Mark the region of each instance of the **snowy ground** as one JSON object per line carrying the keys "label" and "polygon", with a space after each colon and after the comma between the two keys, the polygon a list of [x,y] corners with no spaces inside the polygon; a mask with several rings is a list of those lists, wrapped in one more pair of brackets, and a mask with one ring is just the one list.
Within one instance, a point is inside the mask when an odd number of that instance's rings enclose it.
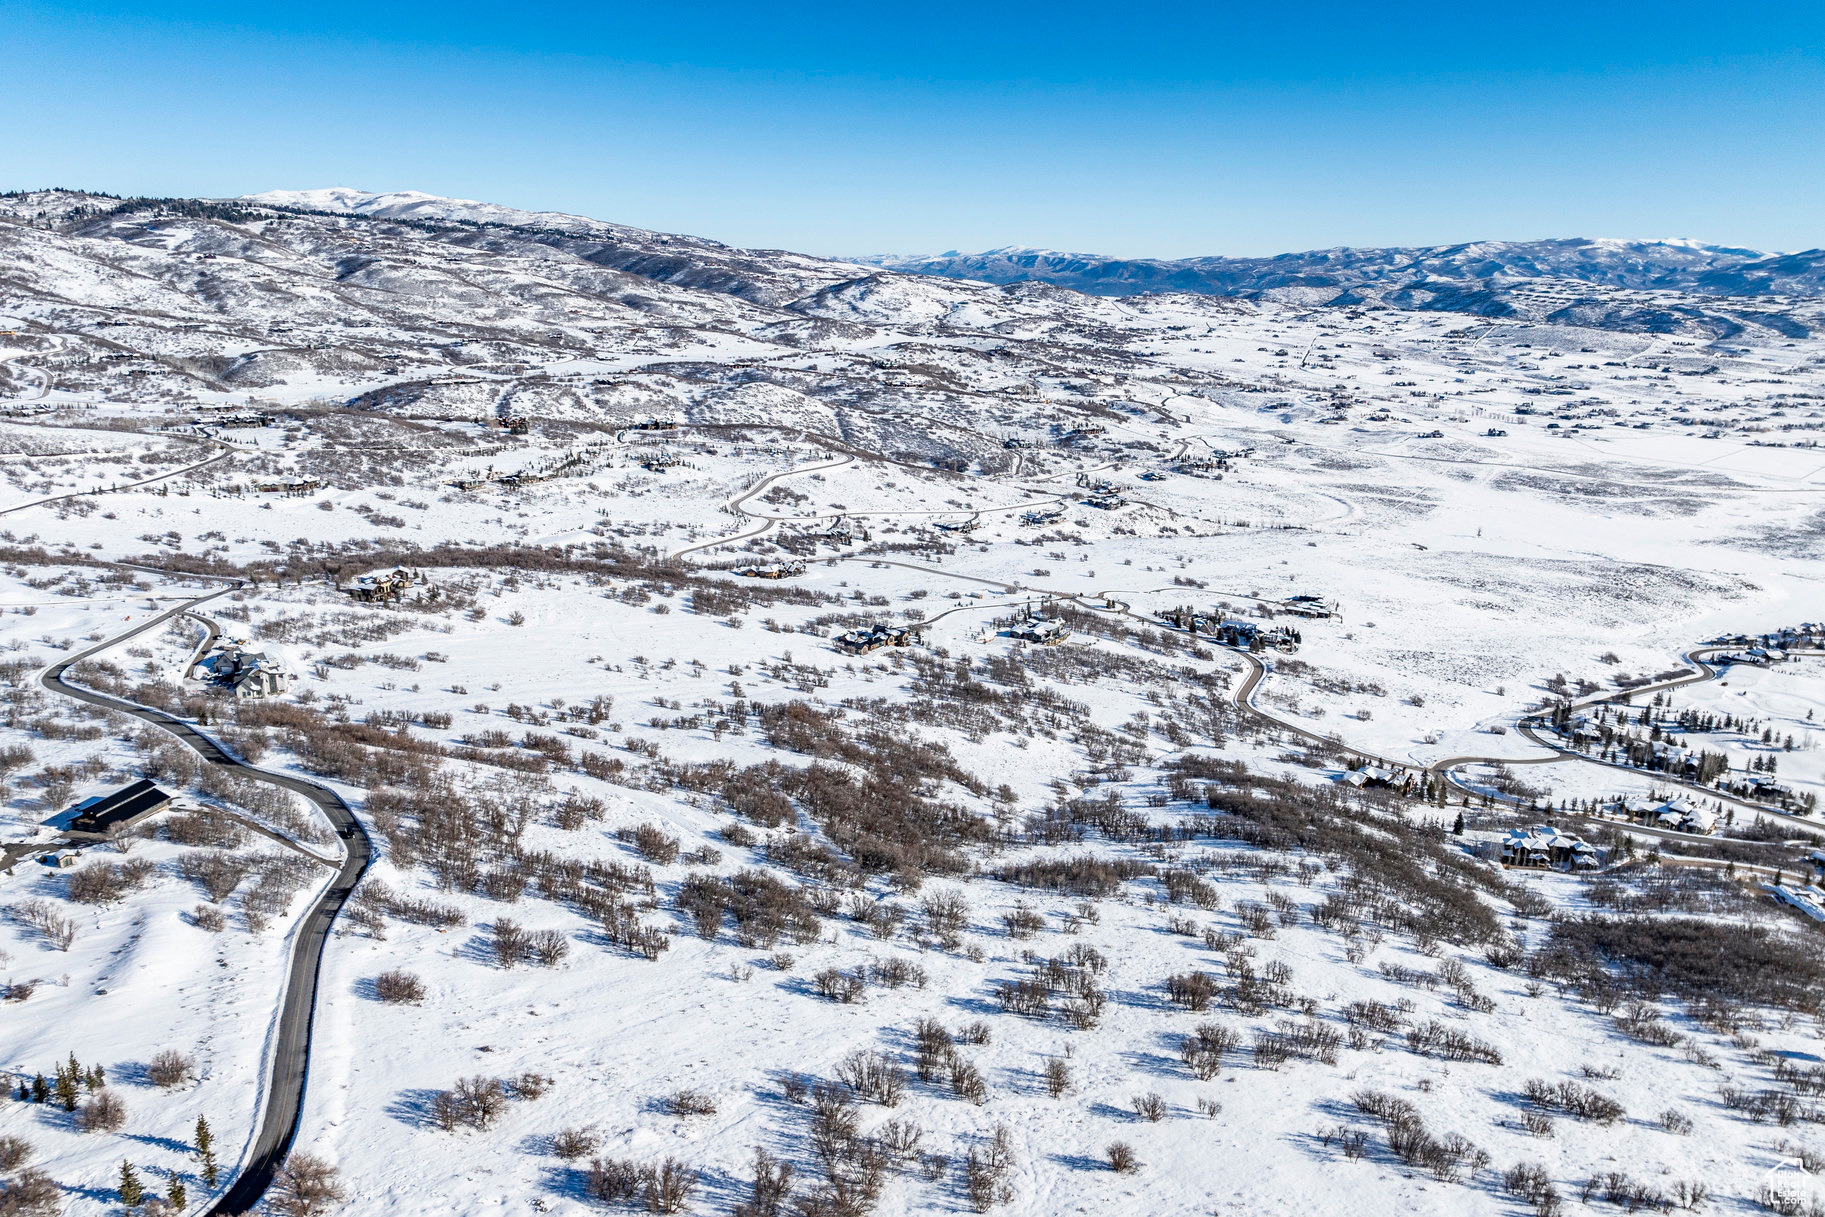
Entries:
{"label": "snowy ground", "polygon": [[[878,1212],[966,1212],[965,1158],[1002,1124],[1013,1136],[1007,1213],[1520,1212],[1499,1173],[1538,1161],[1568,1203],[1593,1175],[1622,1172],[1667,1195],[1702,1179],[1713,1211],[1752,1212],[1768,1170],[1824,1143],[1814,1120],[1752,1122],[1719,1092],[1778,1089],[1774,1065],[1819,1066],[1816,1011],[1742,1002],[1735,1036],[1669,996],[1659,1008],[1683,1042],[1651,1044],[1568,984],[1487,962],[1489,942],[1437,938],[1371,916],[1346,857],[1201,833],[1181,842],[1100,828],[1048,842],[1033,816],[1100,799],[1159,831],[1207,810],[1172,782],[1175,761],[1230,759],[1310,793],[1336,790],[1349,756],[1235,709],[1247,661],[1150,626],[1168,608],[1253,616],[1298,593],[1337,599],[1338,619],[1303,621],[1297,656],[1271,656],[1253,704],[1280,723],[1401,764],[1539,754],[1513,727],[1559,676],[1594,684],[1669,671],[1703,639],[1817,620],[1825,462],[1814,448],[1825,346],[1765,330],[1718,339],[1181,297],[1114,299],[887,276],[782,258],[746,297],[642,279],[510,240],[494,253],[364,222],[296,216],[245,223],[178,218],[64,234],[10,225],[7,248],[76,305],[5,304],[20,333],[0,355],[20,417],[0,423],[0,655],[8,685],[6,842],[19,846],[0,907],[43,899],[80,923],[67,953],[15,916],[0,923],[0,980],[32,992],[5,1005],[4,1065],[16,1083],[75,1055],[104,1065],[129,1114],[119,1132],[80,1132],[56,1105],[0,1107],[0,1134],[27,1137],[74,1214],[110,1212],[121,1157],[158,1185],[175,1169],[204,1201],[188,1130],[206,1113],[226,1164],[251,1137],[292,926],[317,889],[307,884],[256,934],[231,894],[219,934],[191,924],[208,894],[182,870],[207,854],[297,853],[260,835],[228,848],[158,838],[85,850],[85,866],[151,860],[146,884],[104,905],[65,900],[69,877],[36,861],[57,801],[113,789],[158,762],[137,724],[90,716],[36,688],[42,667],[211,586],[145,568],[217,571],[251,581],[198,611],[299,674],[280,707],[403,767],[371,787],[331,773],[378,845],[369,883],[461,914],[441,929],[374,904],[327,948],[300,1143],[339,1164],[354,1213],[596,1212],[584,1157],[553,1156],[558,1131],[590,1127],[602,1155],[699,1171],[696,1212],[743,1202],[754,1146],[793,1161],[807,1190],[821,1170],[787,1075],[829,1080],[852,1051],[883,1051],[910,1070],[918,1018],[989,1030],[956,1050],[984,1074],[983,1104],[915,1080],[896,1109],[860,1104],[860,1129],[917,1124],[926,1156],[885,1183]],[[743,794],[813,760],[772,740],[761,710],[801,700],[845,735],[942,746],[955,766],[895,783],[987,827],[951,872],[813,876],[783,863],[788,843],[833,839],[803,799],[779,825],[732,809]],[[438,877],[435,856],[400,854],[399,801],[435,788],[471,809],[476,840],[523,812],[510,854],[484,852],[490,874],[536,856],[652,869],[626,905],[672,944],[654,961],[623,949],[572,900]],[[203,629],[191,619],[111,650],[89,676],[134,697],[162,683],[262,765],[330,771],[271,709],[259,728],[184,675]],[[753,869],[832,894],[836,910],[799,942],[742,946],[730,924],[706,942],[679,903],[689,878]],[[1825,665],[1800,660],[1678,690],[1674,705],[1756,719],[1796,741],[1779,772],[1801,791],[1825,785],[1813,739]],[[995,987],[1081,944],[1103,955],[1107,1011],[1093,1029],[1002,1010]],[[1171,903],[1158,875],[1132,877],[1094,898],[1003,883],[992,874],[1022,861],[1083,855],[1203,874],[1216,907]],[[1258,1066],[1245,1045],[1282,1022],[1343,1028],[1350,1002],[1406,1000],[1400,1024],[1322,1060]],[[1447,1177],[1401,1160],[1350,1096],[1367,1088],[1412,1101],[1436,1138],[1458,1133],[1490,1156]],[[1521,877],[1535,902],[1479,888],[1515,950],[1546,947],[1553,913],[1592,912],[1592,883],[1546,873]],[[1762,928],[1817,958],[1819,932],[1714,875],[1717,887],[1654,911]],[[552,1076],[544,1098],[513,1098],[492,1128],[436,1128],[435,1096],[463,1077]],[[1236,975],[1290,968],[1272,1007],[1186,1012],[1166,997],[1171,974]],[[1595,1086],[1627,1112],[1607,1126],[1558,1114],[1551,1138],[1528,1133],[1521,1087],[1532,1078]],[[1573,762],[1515,770],[1552,801],[1663,792],[1647,777]],[[1516,821],[1454,805],[1345,804],[1377,833],[1466,810],[1470,844]],[[901,959],[925,976],[845,1005],[818,995],[814,976]],[[1500,1065],[1409,1052],[1404,1031],[1435,1019],[1497,1046]],[[492,947],[502,919],[564,936],[562,961],[504,968]],[[1242,1036],[1218,1077],[1200,1081],[1179,1058],[1183,1038],[1211,1018]],[[855,624],[925,622],[924,644],[851,658],[829,640]],[[335,586],[402,562],[424,573],[401,605],[357,604]],[[1068,643],[1029,649],[1006,634],[1023,607],[1074,614]],[[920,904],[955,891],[970,909],[955,942],[924,932]],[[166,1092],[142,1079],[161,1049],[194,1056],[199,1080]],[[774,585],[734,577],[727,567],[800,555],[806,575]],[[233,431],[193,421],[209,404],[268,411],[274,425]],[[1400,979],[1457,962],[1486,1001]],[[308,271],[355,244],[376,258],[330,288]],[[267,807],[249,818],[318,849],[324,828]],[[650,824],[678,840],[675,857],[645,857],[617,832]],[[420,978],[421,1004],[382,1002],[375,979],[398,968]],[[909,910],[881,936],[848,914],[851,899]],[[1357,908],[1354,934],[1312,921],[1327,896]],[[714,1114],[673,1115],[663,1100],[684,1088],[710,1095]],[[181,771],[162,778],[195,804],[233,805]],[[1103,511],[1081,502],[1105,479],[1127,504]],[[1344,1154],[1337,1125],[1371,1133],[1360,1161]],[[1108,1169],[1111,1142],[1132,1144],[1139,1172]],[[1067,1062],[1071,1088],[1047,1095],[1046,1061]],[[441,299],[434,325],[392,299]],[[1141,1119],[1133,1097],[1158,1092],[1167,1115]],[[1040,918],[1030,935],[1003,922],[1021,903]],[[291,496],[257,489],[285,478],[322,483]],[[819,763],[861,774],[857,752]]]}

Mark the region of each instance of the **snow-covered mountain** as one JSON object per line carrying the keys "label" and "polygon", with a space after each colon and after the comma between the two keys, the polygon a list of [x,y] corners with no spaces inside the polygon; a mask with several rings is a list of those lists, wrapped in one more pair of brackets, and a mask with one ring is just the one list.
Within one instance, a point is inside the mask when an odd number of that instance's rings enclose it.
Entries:
{"label": "snow-covered mountain", "polygon": [[1103,296],[1167,291],[1257,297],[1298,293],[1315,303],[1363,303],[1503,315],[1522,310],[1516,298],[1544,280],[1558,287],[1687,293],[1710,297],[1825,296],[1825,250],[1779,254],[1692,242],[1565,239],[1534,241],[1486,241],[1416,248],[1339,248],[1258,258],[1119,259],[1094,255],[1012,247],[971,254],[864,257],[855,260],[903,272],[1003,283],[1041,281]]}

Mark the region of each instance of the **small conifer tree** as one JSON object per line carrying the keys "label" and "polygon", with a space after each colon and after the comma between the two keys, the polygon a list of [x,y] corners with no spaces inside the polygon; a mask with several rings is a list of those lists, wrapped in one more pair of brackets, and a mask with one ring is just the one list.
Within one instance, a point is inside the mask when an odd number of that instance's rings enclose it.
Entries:
{"label": "small conifer tree", "polygon": [[137,1207],[144,1199],[144,1190],[130,1161],[123,1160],[120,1174],[119,1191],[122,1203],[130,1210]]}

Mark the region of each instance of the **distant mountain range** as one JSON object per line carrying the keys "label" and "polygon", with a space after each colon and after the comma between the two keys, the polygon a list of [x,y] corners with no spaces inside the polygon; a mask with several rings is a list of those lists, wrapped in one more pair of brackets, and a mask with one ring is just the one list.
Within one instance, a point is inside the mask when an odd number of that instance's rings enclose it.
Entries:
{"label": "distant mountain range", "polygon": [[1246,297],[1283,289],[1317,289],[1343,293],[1367,287],[1379,291],[1434,282],[1495,285],[1527,280],[1556,279],[1633,291],[1667,290],[1725,296],[1825,296],[1825,249],[1783,254],[1681,241],[1648,242],[1593,239],[1492,241],[1414,248],[1339,248],[1258,258],[1123,259],[1013,247],[972,254],[952,252],[933,256],[870,256],[852,260],[896,271],[1002,283],[1041,281],[1096,295],[1118,296],[1171,291]]}

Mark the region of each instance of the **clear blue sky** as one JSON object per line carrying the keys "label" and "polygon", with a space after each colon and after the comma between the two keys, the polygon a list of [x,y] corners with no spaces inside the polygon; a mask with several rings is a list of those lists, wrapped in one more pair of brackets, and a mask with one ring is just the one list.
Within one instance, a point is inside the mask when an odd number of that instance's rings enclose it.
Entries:
{"label": "clear blue sky", "polygon": [[915,3],[566,4],[436,3],[54,3],[8,0],[0,9],[5,68],[0,185],[73,185],[130,194],[219,195],[330,185],[429,191],[814,253],[925,252],[1021,244],[1124,255],[1260,254],[1331,246],[1575,235],[1690,238],[1776,250],[1825,246],[1825,3],[1560,2],[1079,4]]}

